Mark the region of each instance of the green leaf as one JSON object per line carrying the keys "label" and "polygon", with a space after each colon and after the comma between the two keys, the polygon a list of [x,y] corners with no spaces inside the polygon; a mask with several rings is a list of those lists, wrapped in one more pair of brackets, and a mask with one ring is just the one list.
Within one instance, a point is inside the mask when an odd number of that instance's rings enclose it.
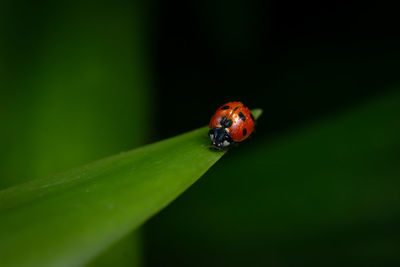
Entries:
{"label": "green leaf", "polygon": [[[2,265],[69,266],[87,263],[93,257],[116,241],[139,226],[146,220],[167,205],[200,177],[222,156],[225,152],[210,150],[207,135],[208,128],[204,127],[185,134],[104,159],[68,172],[43,179],[39,179],[0,191],[0,261]],[[261,110],[255,110],[254,114],[256,118],[261,114]]]}
{"label": "green leaf", "polygon": [[117,267],[127,266],[132,267],[143,266],[143,253],[142,244],[143,238],[141,229],[138,229],[132,234],[126,236],[98,255],[87,264],[84,266],[89,267],[100,267],[119,266]]}

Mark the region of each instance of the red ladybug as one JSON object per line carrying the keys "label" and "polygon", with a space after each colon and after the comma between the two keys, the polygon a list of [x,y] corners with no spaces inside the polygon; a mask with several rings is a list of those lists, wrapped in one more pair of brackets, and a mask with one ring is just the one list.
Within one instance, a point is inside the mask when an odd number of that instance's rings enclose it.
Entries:
{"label": "red ladybug", "polygon": [[255,120],[250,110],[240,102],[230,102],[221,106],[215,113],[212,117],[209,124],[210,129],[209,136],[212,142],[212,146],[217,149],[228,146],[236,142],[241,142],[244,140],[253,132],[254,128]]}

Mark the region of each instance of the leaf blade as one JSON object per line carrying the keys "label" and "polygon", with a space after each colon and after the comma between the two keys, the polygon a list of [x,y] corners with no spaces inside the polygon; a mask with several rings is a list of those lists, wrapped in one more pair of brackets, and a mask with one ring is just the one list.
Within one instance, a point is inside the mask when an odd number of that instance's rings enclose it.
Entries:
{"label": "leaf blade", "polygon": [[[101,244],[106,244],[130,231],[165,206],[188,187],[222,156],[223,152],[209,151],[205,137],[208,129],[202,128],[192,132],[99,161],[61,175],[34,181],[0,192],[1,208],[0,206],[1,222],[0,260],[5,264],[21,264],[60,265],[60,258],[68,258],[70,261],[62,261],[67,265],[84,263],[96,252],[106,248]],[[27,252],[26,258],[17,257],[21,245],[36,248]],[[73,245],[89,239],[91,241],[81,246]],[[54,234],[59,240],[61,232],[63,239],[55,243]],[[31,237],[40,237],[40,245],[35,247],[39,240]],[[97,239],[98,233],[107,233]],[[158,192],[158,194],[152,194],[148,192]],[[30,218],[28,225],[26,219]],[[39,217],[48,214],[43,218]]]}
{"label": "leaf blade", "polygon": [[[226,152],[210,150],[207,135],[208,127],[203,127],[196,130],[165,140],[107,158],[55,176],[36,180],[0,191],[0,262],[6,266],[13,265],[67,266],[84,264],[111,244],[136,228],[153,215],[167,205],[205,173]],[[20,250],[24,250],[24,257],[20,257]],[[260,116],[259,112],[254,116]]]}

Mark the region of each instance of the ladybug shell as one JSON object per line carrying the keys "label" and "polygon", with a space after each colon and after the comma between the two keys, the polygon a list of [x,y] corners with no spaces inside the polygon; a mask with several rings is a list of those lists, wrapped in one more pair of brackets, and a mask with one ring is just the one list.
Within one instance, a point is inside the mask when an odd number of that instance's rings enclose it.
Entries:
{"label": "ladybug shell", "polygon": [[223,128],[227,131],[234,142],[240,142],[244,140],[253,132],[254,128],[254,118],[250,110],[240,102],[230,102],[221,106],[216,112],[211,119],[209,125],[210,129],[219,128]]}

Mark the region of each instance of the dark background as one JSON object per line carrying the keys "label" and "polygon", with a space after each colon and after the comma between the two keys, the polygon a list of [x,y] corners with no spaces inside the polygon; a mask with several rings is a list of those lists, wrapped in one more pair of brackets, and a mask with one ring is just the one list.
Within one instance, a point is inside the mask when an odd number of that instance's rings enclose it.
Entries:
{"label": "dark background", "polygon": [[[168,109],[175,119],[178,115],[185,123],[176,120],[168,121],[167,135],[196,127],[199,121],[208,122],[203,110],[213,111],[220,103],[238,99],[254,107],[263,107],[268,117],[269,131],[286,128],[293,124],[324,115],[338,109],[377,95],[383,93],[396,81],[399,58],[396,16],[395,9],[384,4],[353,1],[209,1],[199,4],[183,1],[161,2],[157,4],[156,43],[156,69],[158,74],[157,87],[160,91],[157,95],[157,105],[159,114],[157,123],[159,131],[165,132],[163,111]],[[170,105],[177,100],[179,104]]]}
{"label": "dark background", "polygon": [[[159,3],[156,28],[158,88],[156,126],[166,137],[197,127],[199,122],[206,123],[213,110],[222,103],[239,99],[251,107],[261,107],[264,111],[253,139],[249,141],[246,148],[241,147],[231,152],[180,198],[146,225],[147,261],[153,266],[350,266],[358,265],[371,266],[398,263],[400,258],[395,251],[399,249],[398,215],[380,211],[392,197],[380,195],[385,191],[380,185],[387,175],[368,167],[369,160],[373,166],[383,164],[348,151],[360,151],[353,139],[363,139],[363,134],[376,126],[373,118],[364,117],[364,126],[358,125],[358,119],[337,133],[333,130],[342,127],[334,125],[317,140],[312,138],[289,141],[287,154],[279,154],[268,140],[291,134],[304,126],[327,120],[334,114],[345,111],[395,90],[398,81],[399,51],[395,9],[384,4],[350,1],[206,1],[201,4],[181,1]],[[388,157],[400,160],[397,140],[397,149]],[[368,137],[358,145],[366,148],[371,141]],[[378,211],[367,210],[372,201]],[[390,182],[383,183],[399,183],[391,175]],[[260,142],[266,145],[260,149]]]}
{"label": "dark background", "polygon": [[383,2],[335,1],[173,1],[106,2],[92,1],[3,1],[0,6],[1,39],[0,50],[1,96],[0,125],[0,184],[1,188],[60,171],[124,150],[182,133],[206,124],[217,107],[228,101],[238,100],[253,108],[262,108],[264,113],[251,140],[233,149],[193,186],[171,205],[149,221],[141,231],[142,261],[145,266],[379,266],[400,263],[399,203],[400,144],[398,72],[400,59],[397,9]]}

